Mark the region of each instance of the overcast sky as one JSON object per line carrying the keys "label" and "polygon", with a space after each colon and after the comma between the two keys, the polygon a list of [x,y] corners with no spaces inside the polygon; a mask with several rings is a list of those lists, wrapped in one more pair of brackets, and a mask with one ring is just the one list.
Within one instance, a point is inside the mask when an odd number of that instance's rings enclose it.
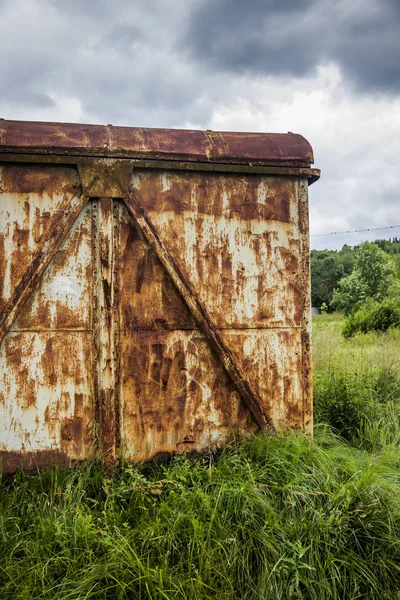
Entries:
{"label": "overcast sky", "polygon": [[291,131],[303,134],[314,147],[315,166],[322,169],[322,179],[310,188],[311,247],[316,248],[339,248],[344,243],[355,244],[362,240],[400,235],[400,229],[339,236],[316,237],[327,232],[400,225],[399,202],[400,176],[400,0],[0,0],[0,117],[11,119],[47,120],[155,127],[178,127],[223,130],[279,132]]}

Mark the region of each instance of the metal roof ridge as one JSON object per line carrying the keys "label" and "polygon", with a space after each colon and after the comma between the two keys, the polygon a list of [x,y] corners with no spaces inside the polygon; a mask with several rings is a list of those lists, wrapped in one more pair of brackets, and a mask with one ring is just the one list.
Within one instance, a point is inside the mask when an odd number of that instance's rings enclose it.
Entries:
{"label": "metal roof ridge", "polygon": [[289,133],[242,132],[201,130],[152,128],[74,123],[64,123],[37,121],[0,120],[0,153],[10,152],[21,153],[57,153],[76,155],[89,153],[98,156],[144,157],[167,158],[174,160],[187,160],[214,163],[238,162],[248,164],[277,164],[297,166],[308,166],[314,162],[312,147],[301,134]]}

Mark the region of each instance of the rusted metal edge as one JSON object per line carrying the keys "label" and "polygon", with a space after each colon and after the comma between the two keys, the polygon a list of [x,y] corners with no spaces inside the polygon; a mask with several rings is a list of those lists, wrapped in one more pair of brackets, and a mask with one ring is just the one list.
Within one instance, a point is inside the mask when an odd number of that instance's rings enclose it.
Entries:
{"label": "rusted metal edge", "polygon": [[120,377],[121,363],[120,324],[120,301],[119,270],[120,266],[119,262],[120,230],[120,203],[114,199],[113,206],[113,231],[112,235],[113,249],[112,274],[112,278],[113,296],[114,300],[112,317],[114,321],[113,328],[113,349],[114,392],[113,390],[114,401],[115,440],[114,438],[116,456],[120,455],[122,442],[121,435],[122,422],[121,409],[121,384]]}
{"label": "rusted metal edge", "polygon": [[93,156],[146,158],[197,161],[215,163],[219,162],[245,164],[257,160],[260,164],[310,166],[313,162],[313,151],[307,140],[299,134],[224,132],[178,129],[163,129],[63,123],[17,121],[1,119],[0,124],[0,152],[48,153]]}
{"label": "rusted metal edge", "polygon": [[98,220],[96,250],[97,276],[96,280],[97,290],[97,311],[98,315],[96,331],[97,343],[97,364],[96,373],[98,382],[99,398],[99,424],[101,435],[101,452],[107,462],[115,460],[117,431],[120,426],[116,421],[116,410],[118,403],[116,394],[115,365],[115,356],[119,349],[115,347],[116,306],[114,294],[115,288],[115,249],[114,240],[115,230],[113,197],[100,197],[98,201],[98,208],[97,212]]}
{"label": "rusted metal edge", "polygon": [[0,475],[12,475],[18,468],[30,471],[37,471],[46,467],[55,466],[61,469],[69,468],[75,464],[82,462],[75,459],[71,459],[67,454],[58,449],[52,449],[50,450],[31,451],[17,452],[0,450]]}
{"label": "rusted metal edge", "polygon": [[81,157],[47,154],[2,154],[0,146],[0,162],[13,162],[24,163],[74,165],[78,166],[81,161],[88,162],[102,162],[107,163],[114,161],[134,168],[161,169],[184,171],[197,171],[231,173],[262,174],[267,175],[303,177],[308,178],[310,185],[319,179],[321,174],[320,169],[304,167],[263,166],[255,163],[243,165],[237,164],[191,162],[185,161],[157,160],[145,160],[124,158],[116,159],[112,158]]}
{"label": "rusted metal edge", "polygon": [[211,347],[223,365],[228,375],[236,387],[261,430],[274,430],[271,419],[264,409],[261,399],[253,391],[236,363],[234,358],[219,333],[215,328],[209,316],[175,262],[149,219],[140,203],[130,190],[125,199],[126,207],[133,218],[135,224],[147,242],[152,248],[197,322],[205,335]]}
{"label": "rusted metal edge", "polygon": [[305,431],[312,434],[313,422],[313,405],[312,400],[313,392],[311,358],[311,291],[309,239],[309,219],[307,182],[303,180],[298,182],[297,191],[297,195],[299,211],[299,224],[301,255],[301,269],[300,274],[302,294],[302,313],[301,354],[302,381],[303,403],[303,427]]}
{"label": "rusted metal edge", "polygon": [[88,200],[88,196],[82,193],[75,205],[67,212],[63,213],[55,224],[49,238],[44,245],[35,255],[32,261],[23,275],[20,282],[12,295],[5,305],[0,316],[0,344],[1,344],[36,285],[71,229],[74,223],[85,206]]}
{"label": "rusted metal edge", "polygon": [[98,371],[99,357],[99,343],[98,339],[99,323],[98,279],[97,258],[98,237],[99,205],[98,198],[90,198],[91,208],[91,241],[92,263],[92,304],[91,323],[93,350],[92,373],[95,374],[93,381],[94,396],[93,400],[94,404],[94,447],[97,455],[99,454],[102,446],[101,440],[100,423],[100,395]]}

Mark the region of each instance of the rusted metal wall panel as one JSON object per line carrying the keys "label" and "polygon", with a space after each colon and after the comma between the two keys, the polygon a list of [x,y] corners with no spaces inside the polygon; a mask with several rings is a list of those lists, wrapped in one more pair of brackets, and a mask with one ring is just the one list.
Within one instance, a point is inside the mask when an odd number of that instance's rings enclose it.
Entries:
{"label": "rusted metal wall panel", "polygon": [[45,271],[35,290],[32,292],[13,325],[11,330],[62,330],[66,329],[85,330],[90,330],[92,326],[93,286],[93,275],[92,222],[92,208],[88,204],[75,223],[69,235],[64,242]]}
{"label": "rusted metal wall panel", "polygon": [[158,454],[188,450],[200,451],[212,447],[226,438],[232,430],[250,431],[255,425],[248,411],[222,366],[217,360],[183,300],[178,294],[152,249],[140,236],[126,208],[120,204],[119,267],[121,354],[120,374],[121,436],[124,455],[135,460],[148,459]]}
{"label": "rusted metal wall panel", "polygon": [[223,330],[222,336],[237,361],[243,366],[243,370],[251,383],[253,388],[265,403],[265,407],[276,429],[285,427],[296,428],[304,428],[303,413],[302,350],[301,330],[297,328],[265,328],[263,329],[231,330]]}
{"label": "rusted metal wall panel", "polygon": [[[7,452],[7,466],[45,464],[49,460],[65,463],[69,460],[86,458],[92,454],[94,434],[93,405],[93,366],[94,362],[91,319],[93,268],[91,205],[87,205],[44,273],[36,288],[31,292],[0,347],[0,456]],[[79,180],[76,169],[31,165],[21,166],[5,165],[2,169],[1,217],[0,221],[5,249],[1,256],[3,267],[0,284],[3,294],[3,303],[10,299],[32,264],[34,256],[45,252],[54,231],[76,201],[79,188]]]}
{"label": "rusted metal wall panel", "polygon": [[312,385],[311,341],[312,326],[311,313],[311,288],[310,265],[309,227],[308,204],[308,181],[303,178],[299,180],[297,187],[297,193],[299,209],[299,233],[301,252],[301,269],[300,273],[301,277],[302,292],[302,342],[301,346],[302,350],[302,381],[304,428],[307,431],[312,431],[313,422]]}
{"label": "rusted metal wall panel", "polygon": [[121,337],[121,358],[122,441],[125,457],[137,460],[147,459],[166,452],[179,452],[185,450],[198,451],[217,446],[233,431],[253,431],[256,426],[227,375],[211,351],[204,336],[197,330],[184,330],[166,331],[158,330],[124,331]]}
{"label": "rusted metal wall panel", "polygon": [[158,235],[164,242],[183,277],[196,292],[198,298],[225,344],[227,351],[231,353],[254,394],[259,397],[275,428],[286,426],[304,427],[302,357],[303,298],[304,290],[302,252],[299,218],[299,180],[257,176],[216,175],[193,173],[182,175],[172,172],[135,171],[132,181],[133,193],[145,210]]}
{"label": "rusted metal wall panel", "polygon": [[178,264],[185,278],[198,293],[199,300],[205,307],[217,328],[300,326],[302,317],[300,270],[300,248],[296,180],[270,177],[189,173],[184,176],[173,172],[136,171],[133,177],[133,193],[139,200]]}
{"label": "rusted metal wall panel", "polygon": [[92,339],[88,332],[26,331],[9,333],[2,345],[0,359],[0,452],[8,452],[21,456],[21,464],[24,464],[24,454],[41,452],[45,455],[57,450],[63,458],[77,459],[89,456],[92,442],[93,404],[93,386],[90,366],[92,353]]}
{"label": "rusted metal wall panel", "polygon": [[[271,431],[287,426],[312,430],[312,398],[310,356],[310,295],[308,225],[308,178],[319,176],[302,168],[287,170],[290,161],[311,162],[311,149],[302,137],[204,132],[182,132],[85,126],[28,125],[5,123],[0,146],[0,246],[0,460],[7,472],[22,464],[31,467],[57,462],[61,466],[98,455],[111,462],[122,455],[131,460],[145,460],[164,453],[202,450],[220,445],[232,431],[254,431],[258,426]],[[286,167],[255,172],[252,164],[235,171],[221,162],[246,164],[252,157],[261,164],[274,164],[279,154]],[[156,157],[159,162],[109,158],[114,151],[122,156]],[[216,171],[204,170],[204,163],[171,163],[180,159],[197,160],[200,155]],[[87,158],[96,153],[104,137],[108,145],[100,159]],[[9,156],[10,145],[25,154]],[[83,159],[78,156],[86,143],[88,147]],[[66,159],[55,156],[66,147]]]}
{"label": "rusted metal wall panel", "polygon": [[65,212],[70,209],[71,202],[77,193],[79,182],[76,169],[56,166],[0,164],[1,219],[0,224],[0,311],[4,306],[6,301],[10,299],[36,254],[44,249],[52,231],[57,227]]}
{"label": "rusted metal wall panel", "polygon": [[121,203],[119,207],[119,229],[120,233],[118,246],[119,276],[118,288],[120,292],[120,326],[121,330],[150,329],[193,329],[198,328],[196,322],[185,303],[170,280],[165,270],[157,258],[151,246],[142,239],[125,205]]}

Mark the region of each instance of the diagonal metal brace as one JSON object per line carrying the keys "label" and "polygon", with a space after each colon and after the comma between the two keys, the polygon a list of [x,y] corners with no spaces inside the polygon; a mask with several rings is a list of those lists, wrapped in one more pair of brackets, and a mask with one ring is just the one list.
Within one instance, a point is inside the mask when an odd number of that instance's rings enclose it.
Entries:
{"label": "diagonal metal brace", "polygon": [[111,196],[119,197],[124,195],[131,169],[125,166],[121,168],[121,161],[111,160],[83,160],[77,161],[77,166],[82,186],[83,192],[76,203],[67,215],[63,215],[54,225],[52,233],[41,249],[36,253],[11,297],[7,302],[0,315],[0,345],[12,326],[27,300],[64,240],[67,236],[77,218],[91,197],[104,195],[104,188],[111,192]]}
{"label": "diagonal metal brace", "polygon": [[70,211],[55,223],[53,230],[49,238],[44,245],[36,254],[23,275],[21,280],[4,307],[0,317],[0,345],[10,329],[39,280],[55,255],[81,212],[85,206],[89,198],[87,194],[82,194],[76,203]]}
{"label": "diagonal metal brace", "polygon": [[199,301],[195,293],[159,236],[153,224],[146,214],[140,202],[130,191],[124,199],[129,212],[133,218],[136,225],[146,241],[152,247],[161,263],[205,335],[211,347],[223,365],[228,375],[233,382],[259,427],[263,430],[273,430],[274,428],[271,420],[264,408],[261,400],[251,388],[221,336],[214,326],[206,310]]}

